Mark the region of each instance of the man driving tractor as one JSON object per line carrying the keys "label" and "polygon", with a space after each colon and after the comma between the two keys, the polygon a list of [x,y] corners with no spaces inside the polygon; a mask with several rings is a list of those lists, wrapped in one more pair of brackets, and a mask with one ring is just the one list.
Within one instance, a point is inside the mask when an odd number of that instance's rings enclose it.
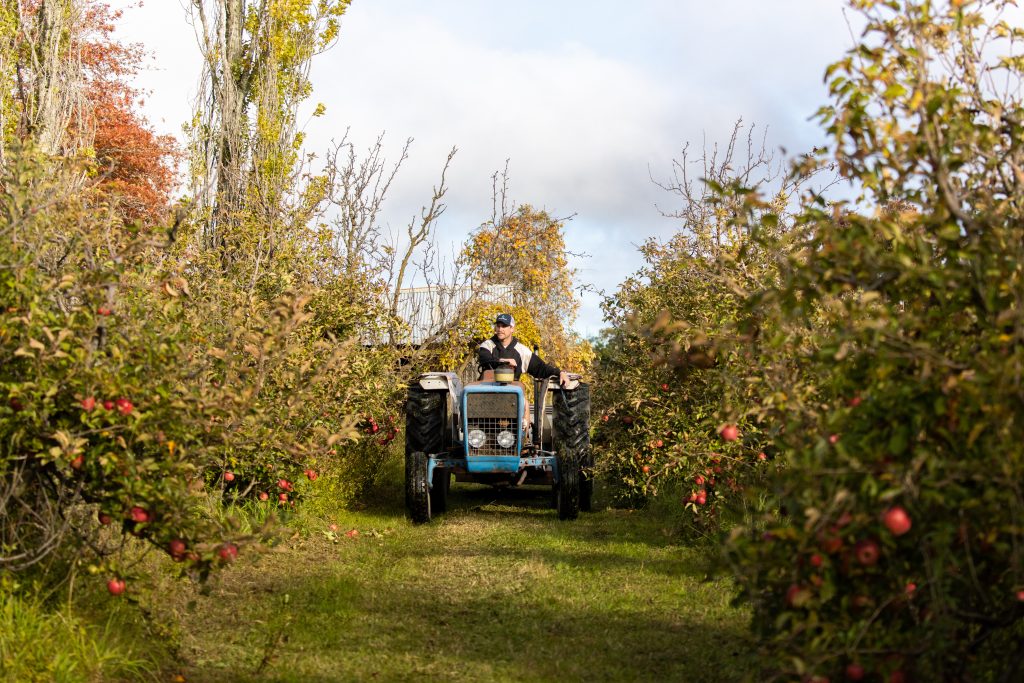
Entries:
{"label": "man driving tractor", "polygon": [[523,371],[536,378],[543,378],[551,376],[558,376],[560,385],[564,386],[570,379],[567,373],[543,361],[539,356],[514,337],[515,325],[514,317],[509,313],[501,313],[496,318],[494,326],[495,335],[478,346],[478,360],[481,373],[480,380],[491,381],[494,377],[494,370],[501,365],[507,365],[513,367],[515,380],[519,381]]}

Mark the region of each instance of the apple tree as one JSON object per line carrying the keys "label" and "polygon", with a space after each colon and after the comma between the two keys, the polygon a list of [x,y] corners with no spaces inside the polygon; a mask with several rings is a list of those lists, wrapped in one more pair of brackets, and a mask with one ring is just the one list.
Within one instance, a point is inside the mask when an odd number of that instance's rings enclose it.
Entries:
{"label": "apple tree", "polygon": [[[681,494],[688,520],[704,532],[720,529],[724,518],[736,521],[757,498],[754,486],[769,465],[766,426],[755,420],[747,420],[740,409],[757,388],[737,380],[757,359],[751,331],[736,329],[746,294],[777,281],[777,245],[769,248],[753,239],[751,225],[735,221],[745,205],[744,194],[726,195],[726,189],[756,182],[775,186],[773,201],[759,210],[759,215],[776,217],[773,234],[784,235],[789,227],[784,214],[790,197],[805,177],[778,179],[772,160],[763,150],[742,160],[736,150],[744,127],[738,122],[723,152],[711,150],[698,159],[703,178],[699,185],[690,178],[693,161],[684,153],[672,180],[662,186],[679,197],[683,207],[671,216],[682,224],[680,231],[666,241],[650,240],[640,248],[646,264],[604,302],[605,318],[610,324],[597,348],[594,441],[604,475],[615,484],[623,502],[633,504],[665,491]],[[746,132],[747,149],[756,149],[753,127]]]}
{"label": "apple tree", "polygon": [[289,504],[296,481],[315,458],[331,458],[342,438],[352,435],[353,420],[345,415],[345,395],[332,395],[333,413],[311,415],[315,397],[331,389],[328,379],[345,374],[342,366],[349,347],[313,333],[307,299],[293,294],[262,305],[220,307],[221,299],[191,286],[176,261],[168,257],[166,234],[124,225],[122,217],[95,204],[88,188],[75,189],[82,168],[24,148],[10,148],[0,181],[0,387],[0,568],[25,569],[58,559],[67,548],[111,572],[120,571],[96,541],[95,528],[110,525],[154,544],[199,578],[237,556],[239,548],[260,536],[238,532],[215,508],[222,496],[258,495],[234,469],[238,462],[275,484],[275,503]]}
{"label": "apple tree", "polygon": [[[1021,31],[1011,20],[1014,3],[1005,0],[891,1],[858,0],[850,3],[867,21],[859,44],[826,72],[832,101],[818,113],[830,141],[828,158],[804,163],[832,163],[850,183],[852,200],[829,205],[817,195],[804,196],[795,236],[776,285],[748,298],[742,316],[750,329],[758,329],[761,363],[740,377],[761,390],[744,414],[772,425],[772,441],[785,465],[770,478],[771,510],[735,533],[729,552],[744,596],[753,605],[753,624],[771,658],[764,673],[807,680],[1018,680],[1024,671],[1024,487],[1022,376],[1024,349],[1022,184],[1024,180]],[[748,195],[747,218],[760,202]]]}

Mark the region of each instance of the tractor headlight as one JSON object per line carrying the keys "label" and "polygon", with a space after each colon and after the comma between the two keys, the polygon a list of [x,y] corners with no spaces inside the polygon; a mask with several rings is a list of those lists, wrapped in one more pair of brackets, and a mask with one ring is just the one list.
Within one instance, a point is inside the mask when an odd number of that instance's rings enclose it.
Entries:
{"label": "tractor headlight", "polygon": [[515,437],[513,433],[507,430],[505,431],[501,431],[497,436],[497,441],[500,447],[505,448],[511,448],[515,443]]}
{"label": "tractor headlight", "polygon": [[468,443],[474,448],[481,448],[486,442],[486,435],[481,429],[470,429],[468,435]]}

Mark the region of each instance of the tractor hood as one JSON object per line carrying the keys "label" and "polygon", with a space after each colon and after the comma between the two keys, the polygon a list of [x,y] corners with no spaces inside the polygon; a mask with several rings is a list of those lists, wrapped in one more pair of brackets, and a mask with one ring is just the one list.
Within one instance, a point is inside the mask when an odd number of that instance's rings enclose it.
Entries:
{"label": "tractor hood", "polygon": [[460,402],[461,428],[464,451],[467,458],[467,469],[472,472],[518,472],[523,440],[523,419],[526,402],[521,385],[490,382],[470,384],[464,388]]}

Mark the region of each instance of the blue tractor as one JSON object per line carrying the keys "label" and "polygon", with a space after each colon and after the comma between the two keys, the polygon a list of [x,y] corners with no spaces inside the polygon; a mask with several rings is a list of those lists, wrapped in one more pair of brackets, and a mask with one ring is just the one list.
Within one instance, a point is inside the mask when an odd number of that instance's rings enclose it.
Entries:
{"label": "blue tractor", "polygon": [[560,520],[576,519],[580,510],[590,511],[593,497],[592,458],[589,439],[590,405],[589,387],[576,376],[563,388],[554,377],[534,380],[534,403],[529,405],[523,385],[499,373],[494,381],[475,382],[464,386],[455,373],[434,372],[423,374],[409,385],[406,406],[406,469],[405,476],[406,508],[414,523],[424,523],[446,510],[451,481],[484,483],[496,486],[544,485],[551,487],[552,499]]}

